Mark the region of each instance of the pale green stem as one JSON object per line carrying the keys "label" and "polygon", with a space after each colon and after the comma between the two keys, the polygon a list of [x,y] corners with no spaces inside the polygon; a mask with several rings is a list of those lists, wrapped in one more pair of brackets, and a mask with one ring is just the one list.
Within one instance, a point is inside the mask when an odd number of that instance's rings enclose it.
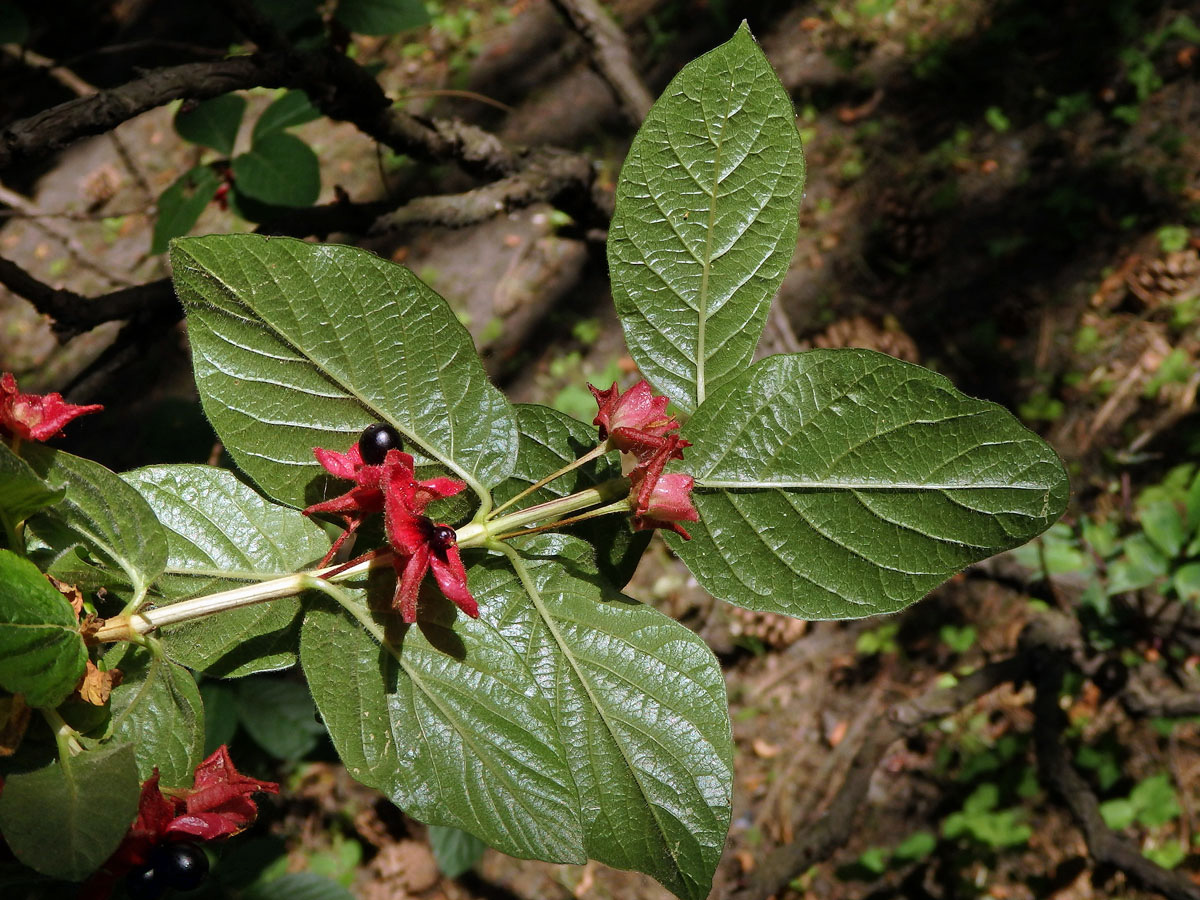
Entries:
{"label": "pale green stem", "polygon": [[67,764],[66,760],[83,752],[83,748],[78,739],[78,732],[61,717],[55,709],[47,707],[40,710],[43,716],[54,732],[60,758],[63,762],[64,768]]}
{"label": "pale green stem", "polygon": [[[91,638],[96,643],[140,640],[141,636],[166,626],[296,594],[309,589],[324,592],[349,609],[355,604],[333,584],[360,576],[373,568],[392,565],[392,553],[382,553],[348,568],[341,563],[310,572],[297,573],[143,611],[124,614],[106,620]],[[460,549],[497,544],[494,535],[550,519],[555,526],[562,516],[600,504],[608,504],[595,511],[596,515],[627,510],[628,479],[617,478],[577,493],[503,516],[486,523],[473,521],[457,531],[457,542]]]}
{"label": "pale green stem", "polygon": [[495,509],[487,518],[493,518],[505,509],[521,500],[542,487],[573,470],[603,455],[611,449],[606,441],[584,455],[528,487]]}
{"label": "pale green stem", "polygon": [[494,535],[494,539],[498,541],[558,529],[597,517],[618,513],[628,513],[631,508],[629,499],[627,497],[600,508],[589,510],[578,515],[536,527]]}

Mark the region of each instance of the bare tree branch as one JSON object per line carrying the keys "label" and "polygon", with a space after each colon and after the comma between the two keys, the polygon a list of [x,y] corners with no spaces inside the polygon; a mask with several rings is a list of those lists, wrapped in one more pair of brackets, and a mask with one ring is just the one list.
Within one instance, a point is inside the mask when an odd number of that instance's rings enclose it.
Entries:
{"label": "bare tree branch", "polygon": [[1068,723],[1059,703],[1059,693],[1066,665],[1063,636],[1065,629],[1049,617],[1032,622],[1023,638],[1032,659],[1036,687],[1034,739],[1042,782],[1061,799],[1082,832],[1091,857],[1097,862],[1115,867],[1137,886],[1156,892],[1171,900],[1200,900],[1200,888],[1182,874],[1165,869],[1143,855],[1136,846],[1121,837],[1104,823],[1096,795],[1071,764],[1061,739]]}
{"label": "bare tree branch", "polygon": [[1000,685],[1022,677],[1026,670],[1026,658],[1017,656],[987,665],[961,680],[953,687],[935,690],[913,700],[896,705],[886,714],[856,751],[846,778],[825,814],[796,837],[795,841],[768,854],[744,885],[729,895],[734,900],[762,900],[783,890],[792,878],[828,857],[850,839],[857,816],[863,809],[873,773],[893,743],[916,732],[926,722],[951,715],[975,699]]}
{"label": "bare tree branch", "polygon": [[552,0],[553,4],[589,45],[591,59],[596,70],[611,88],[625,116],[634,127],[640,126],[653,102],[653,98],[635,69],[625,33],[604,8],[595,0]]}

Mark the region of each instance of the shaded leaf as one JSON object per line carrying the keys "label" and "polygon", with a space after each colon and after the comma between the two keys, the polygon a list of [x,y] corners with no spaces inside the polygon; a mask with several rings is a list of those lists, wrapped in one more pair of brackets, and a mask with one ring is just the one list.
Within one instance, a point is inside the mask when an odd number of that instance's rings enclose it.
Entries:
{"label": "shaded leaf", "polygon": [[257,678],[239,682],[235,696],[240,724],[260,747],[276,758],[291,761],[300,759],[313,750],[326,730],[316,716],[316,709],[308,690],[301,684],[276,678]]}
{"label": "shaded leaf", "polygon": [[246,104],[245,99],[238,94],[230,93],[199,102],[192,106],[181,106],[174,118],[174,126],[177,133],[187,141],[209,147],[227,156],[232,153]]}
{"label": "shaded leaf", "polygon": [[227,235],[177,240],[172,255],[176,288],[187,309],[197,382],[206,412],[233,458],[268,494],[285,503],[304,506],[333,495],[313,454],[314,446],[345,451],[367,424],[386,420],[398,429],[423,470],[442,467],[482,492],[510,475],[517,446],[516,416],[501,393],[489,384],[467,333],[448,305],[409,271],[356,248],[246,235]]}
{"label": "shaded leaf", "polygon": [[43,446],[27,447],[24,453],[33,470],[51,486],[66,490],[61,502],[30,519],[30,527],[55,550],[62,551],[72,546],[85,547],[92,561],[70,551],[59,556],[64,565],[51,566],[49,572],[71,584],[108,585],[127,583],[134,599],[140,598],[165,568],[167,553],[166,537],[153,512],[139,494],[112,472],[98,463]]}
{"label": "shaded leaf", "polygon": [[327,878],[311,872],[293,872],[271,880],[257,882],[241,892],[241,900],[355,900],[354,896],[346,888]]}
{"label": "shaded leaf", "polygon": [[[165,530],[168,548],[166,570],[154,587],[155,599],[168,602],[230,589],[246,583],[283,575],[314,565],[329,548],[330,541],[320,527],[291,508],[273,504],[227,471],[202,465],[160,465],[136,470],[122,476],[154,510]],[[292,666],[296,661],[301,598],[287,597],[233,610],[166,629],[162,639],[169,657],[189,667],[226,678]]]}
{"label": "shaded leaf", "polygon": [[668,86],[641,126],[620,174],[608,246],[613,295],[632,356],[647,379],[689,414],[716,387],[740,374],[750,362],[764,326],[772,296],[779,287],[794,251],[806,168],[790,98],[744,23],[731,40],[687,65]]}
{"label": "shaded leaf", "polygon": [[8,775],[0,799],[0,832],[19,861],[41,873],[71,881],[80,881],[100,866],[116,848],[135,818],[140,784],[132,745],[118,744],[74,756],[29,773]]}
{"label": "shaded leaf", "polygon": [[307,94],[302,90],[289,90],[284,92],[266,108],[255,123],[252,133],[252,143],[256,143],[271,134],[318,119],[321,114],[311,103]]}
{"label": "shaded leaf", "polygon": [[320,192],[320,163],[312,149],[300,138],[282,131],[275,131],[255,140],[249,151],[234,158],[232,162],[232,170],[239,191],[258,201],[276,206],[297,207],[309,206],[315,202]]}
{"label": "shaded leaf", "polygon": [[[494,490],[497,503],[501,503],[593,449],[599,441],[596,428],[549,407],[532,404],[514,405],[520,434],[514,474]],[[619,586],[628,583],[651,537],[648,531],[634,532],[629,516],[607,516],[572,526],[571,533],[591,544],[595,549],[597,563],[605,577]],[[619,452],[614,451],[557,479],[520,501],[520,508],[567,495],[622,475]]]}
{"label": "shaded leaf", "polygon": [[199,689],[203,701],[205,732],[203,756],[208,757],[222,745],[231,743],[238,728],[238,713],[235,686],[213,680],[205,679],[200,682]]}
{"label": "shaded leaf", "polygon": [[435,825],[428,828],[428,836],[438,868],[446,878],[457,878],[477,865],[487,846],[474,835],[456,828]]}
{"label": "shaded leaf", "polygon": [[431,20],[422,0],[339,0],[336,11],[336,18],[351,32],[367,35],[388,35],[427,24]]}
{"label": "shaded leaf", "polygon": [[0,550],[0,687],[9,692],[25,694],[25,703],[32,707],[53,707],[62,702],[74,689],[84,671],[88,654],[78,630],[76,615],[69,602],[46,578],[34,564],[7,550]]}
{"label": "shaded leaf", "polygon": [[185,172],[159,196],[150,254],[165,253],[171,239],[187,234],[213,199],[222,180],[211,166],[197,166]]}
{"label": "shaded leaf", "polygon": [[364,622],[324,598],[306,612],[301,641],[301,661],[314,698],[340,756],[353,778],[381,791],[408,814],[423,822],[465,829],[505,853],[524,858],[580,863],[584,861],[575,791],[565,760],[554,711],[543,697],[526,662],[488,623],[489,612],[479,619],[455,618],[448,602],[423,604],[420,626],[402,626],[396,614],[359,612]]}
{"label": "shaded leaf", "polygon": [[736,605],[812,619],[859,617],[902,609],[969,564],[1028,541],[1055,522],[1066,506],[1070,485],[1055,452],[999,405],[965,396],[940,374],[867,350],[814,351],[765,359],[711,397],[681,431],[693,444],[679,468],[696,477],[695,503],[701,522],[690,524],[691,542],[668,534],[667,541],[711,594]]}
{"label": "shaded leaf", "polygon": [[54,489],[41,479],[24,460],[18,456],[4,443],[0,441],[0,515],[12,525],[22,521],[30,515],[60,500],[63,494],[62,489]]}
{"label": "shaded leaf", "polygon": [[194,770],[203,758],[204,724],[204,708],[194,679],[187,670],[145,649],[135,647],[128,650],[118,664],[124,679],[113,691],[111,699],[112,733],[117,740],[130,743],[134,747],[139,779],[145,782],[158,768],[163,787],[191,788]]}
{"label": "shaded leaf", "polygon": [[652,608],[625,597],[598,578],[586,543],[560,534],[528,538],[522,549],[532,590],[514,573],[508,560],[493,557],[472,571],[472,588],[486,617],[494,621],[517,655],[528,663],[556,714],[583,821],[585,848],[589,856],[606,864],[648,873],[681,898],[706,898],[729,828],[732,784],[732,741],[724,678],[712,652],[695,633]]}

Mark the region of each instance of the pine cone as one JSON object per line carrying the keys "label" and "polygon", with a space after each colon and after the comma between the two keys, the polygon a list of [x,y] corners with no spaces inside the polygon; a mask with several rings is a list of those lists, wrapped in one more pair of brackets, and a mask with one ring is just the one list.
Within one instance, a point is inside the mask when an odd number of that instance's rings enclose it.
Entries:
{"label": "pine cone", "polygon": [[823,332],[812,339],[812,345],[819,348],[836,349],[853,347],[876,350],[905,361],[919,363],[920,355],[915,342],[903,330],[893,317],[886,317],[882,329],[866,317],[860,315],[837,321]]}
{"label": "pine cone", "polygon": [[1127,277],[1127,282],[1131,291],[1152,309],[1170,305],[1178,299],[1200,289],[1200,255],[1194,247],[1169,253],[1164,257],[1153,259],[1133,269]]}
{"label": "pine cone", "polygon": [[771,649],[780,650],[789,646],[805,634],[807,629],[807,621],[776,613],[752,611],[738,607],[729,606],[728,610],[730,631],[734,636],[743,636],[755,638]]}

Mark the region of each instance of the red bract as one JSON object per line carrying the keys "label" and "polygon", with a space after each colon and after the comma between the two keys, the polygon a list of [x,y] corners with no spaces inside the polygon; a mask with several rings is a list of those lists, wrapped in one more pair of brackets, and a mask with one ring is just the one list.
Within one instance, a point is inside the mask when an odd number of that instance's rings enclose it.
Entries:
{"label": "red bract", "polygon": [[14,376],[6,372],[0,378],[0,433],[22,440],[44,441],[60,435],[64,426],[77,417],[102,410],[102,406],[97,404],[82,406],[65,403],[59,393],[41,395],[20,393]]}
{"label": "red bract", "polygon": [[[615,382],[609,389],[600,390],[588,383],[588,387],[596,399],[599,409],[594,421],[599,427],[599,436],[624,452],[633,453],[639,457],[654,453],[662,444],[664,437],[678,428],[679,424],[675,418],[666,414],[668,397],[654,395],[649,384],[643,379],[621,395]],[[685,441],[680,446],[689,446]]]}
{"label": "red bract", "polygon": [[85,885],[81,897],[92,900],[108,897],[115,882],[132,869],[145,864],[156,846],[165,842],[181,840],[213,840],[236,834],[250,825],[257,816],[257,807],[250,795],[257,792],[278,793],[278,784],[259,780],[237,772],[229,756],[226,745],[222,746],[196,768],[193,787],[189,790],[163,792],[159,787],[158,769],[142,786],[137,817],[122,842],[105,864]]}
{"label": "red bract", "polygon": [[416,622],[419,589],[427,571],[431,570],[442,592],[469,617],[479,617],[478,604],[469,592],[465,571],[456,542],[454,530],[447,525],[434,523],[430,518],[421,514],[428,502],[422,495],[430,490],[430,482],[413,483],[411,479],[405,480],[400,470],[385,470],[384,481],[385,503],[385,531],[395,554],[393,558],[398,580],[393,602],[404,622]]}
{"label": "red bract", "polygon": [[635,529],[644,530],[662,527],[673,531],[689,541],[691,536],[678,523],[682,521],[698,521],[698,514],[691,501],[691,494],[694,484],[693,476],[677,473],[661,474],[655,479],[639,467],[631,475],[636,503],[633,520]]}

